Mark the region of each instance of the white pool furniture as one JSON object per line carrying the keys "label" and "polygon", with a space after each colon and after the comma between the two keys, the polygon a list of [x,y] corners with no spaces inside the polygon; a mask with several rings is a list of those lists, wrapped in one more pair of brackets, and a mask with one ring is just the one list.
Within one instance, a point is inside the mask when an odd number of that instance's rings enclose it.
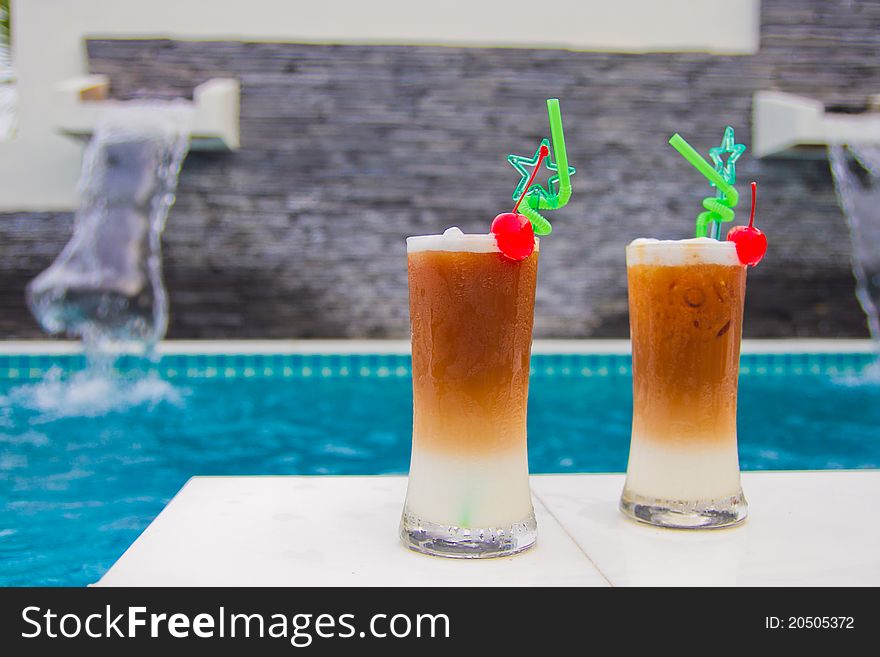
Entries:
{"label": "white pool furniture", "polygon": [[880,496],[880,470],[744,473],[743,482],[751,513],[744,525],[731,529],[694,532],[658,529],[630,522],[616,510],[624,475],[537,475],[531,479],[540,535],[535,549],[511,558],[471,561],[432,558],[406,550],[397,540],[397,525],[405,491],[405,477],[194,477],[189,482],[97,584],[101,586],[242,586],[246,585],[311,586],[446,586],[569,585],[573,586],[762,585],[880,585],[880,526],[865,513]]}

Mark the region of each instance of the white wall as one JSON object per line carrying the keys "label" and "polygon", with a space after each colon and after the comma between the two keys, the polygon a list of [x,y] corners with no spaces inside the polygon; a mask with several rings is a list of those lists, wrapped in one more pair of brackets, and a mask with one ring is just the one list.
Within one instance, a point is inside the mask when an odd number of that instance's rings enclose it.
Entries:
{"label": "white wall", "polygon": [[88,72],[83,39],[87,37],[145,38],[156,37],[198,40],[244,40],[358,44],[410,44],[548,48],[620,52],[695,51],[729,54],[748,54],[758,51],[760,0],[555,0],[546,4],[537,0],[443,0],[439,3],[410,0],[247,0],[12,0],[14,60],[18,81],[18,129],[13,139],[0,143],[0,211],[71,209],[75,204],[82,145],[54,131],[52,109],[53,89],[59,81]]}

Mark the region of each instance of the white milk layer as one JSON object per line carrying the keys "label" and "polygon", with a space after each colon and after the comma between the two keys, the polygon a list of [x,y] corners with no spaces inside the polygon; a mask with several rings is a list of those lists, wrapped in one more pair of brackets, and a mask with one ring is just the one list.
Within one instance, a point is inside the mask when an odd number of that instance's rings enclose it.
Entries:
{"label": "white milk layer", "polygon": [[680,240],[661,240],[641,238],[633,241],[626,248],[627,265],[680,266],[702,264],[731,265],[741,265],[733,242],[716,240],[705,237]]}
{"label": "white milk layer", "polygon": [[407,509],[422,520],[442,525],[476,528],[493,528],[506,527],[529,518],[533,511],[529,486],[527,456],[525,450],[515,450],[503,455],[476,455],[456,456],[423,450],[413,449],[411,461],[406,502]]}
{"label": "white milk layer", "polygon": [[669,445],[633,434],[631,442],[625,489],[631,493],[646,497],[677,501],[693,501],[717,499],[735,495],[741,490],[740,475],[736,440],[725,441],[723,445],[697,446],[688,444]]}
{"label": "white milk layer", "polygon": [[[451,227],[441,235],[430,235],[407,237],[407,253],[426,251],[464,252],[475,253],[500,253],[494,233],[480,234],[466,234],[456,227]],[[539,240],[535,237],[535,250],[539,249]]]}

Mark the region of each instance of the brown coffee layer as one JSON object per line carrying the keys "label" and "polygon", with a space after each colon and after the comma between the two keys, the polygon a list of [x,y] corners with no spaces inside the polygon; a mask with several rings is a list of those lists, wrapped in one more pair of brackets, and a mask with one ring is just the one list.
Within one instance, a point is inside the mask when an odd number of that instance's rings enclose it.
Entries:
{"label": "brown coffee layer", "polygon": [[423,251],[409,254],[408,261],[413,361],[414,427],[414,447],[456,454],[489,453],[525,446],[529,369],[538,251],[521,262],[513,262],[497,253]]}
{"label": "brown coffee layer", "polygon": [[698,264],[681,266],[636,265],[628,267],[628,284],[631,334],[633,350],[633,434],[642,438],[671,444],[699,442],[705,444],[735,440],[738,370],[746,276],[745,267],[713,264]]}

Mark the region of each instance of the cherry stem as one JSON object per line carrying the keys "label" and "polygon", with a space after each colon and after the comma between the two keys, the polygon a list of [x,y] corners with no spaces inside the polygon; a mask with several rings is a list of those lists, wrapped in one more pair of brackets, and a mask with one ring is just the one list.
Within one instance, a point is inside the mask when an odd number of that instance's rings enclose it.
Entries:
{"label": "cherry stem", "polygon": [[754,220],[755,216],[756,200],[756,195],[757,183],[753,181],[751,184],[751,191],[752,197],[750,218],[749,223],[749,227],[753,229]]}
{"label": "cherry stem", "polygon": [[516,214],[519,207],[532,185],[541,166],[543,159],[549,155],[549,148],[545,145],[542,144],[540,149],[538,162],[514,207],[512,213]]}

